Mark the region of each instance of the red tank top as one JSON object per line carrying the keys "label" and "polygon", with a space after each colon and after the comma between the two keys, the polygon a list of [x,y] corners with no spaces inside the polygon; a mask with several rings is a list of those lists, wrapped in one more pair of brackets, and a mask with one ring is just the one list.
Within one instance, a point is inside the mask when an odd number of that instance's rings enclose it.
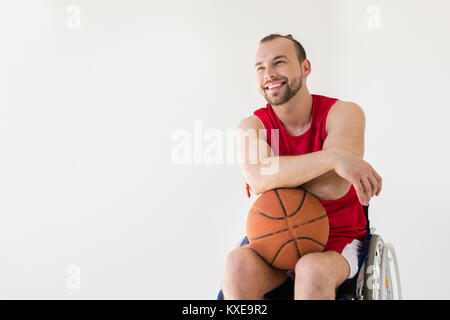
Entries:
{"label": "red tank top", "polygon": [[[269,145],[271,145],[271,129],[279,129],[279,149],[273,151],[280,156],[291,155],[299,155],[322,150],[323,144],[327,135],[325,126],[328,112],[337,99],[312,94],[312,110],[311,123],[309,129],[301,135],[297,136],[291,135],[281,122],[269,103],[264,107],[254,111],[254,115],[258,117],[262,122],[266,130],[266,139]],[[330,224],[330,237],[339,236],[361,240],[366,233],[366,219],[363,208],[358,199],[355,189],[352,185],[346,195],[336,200],[319,200],[326,210]]]}

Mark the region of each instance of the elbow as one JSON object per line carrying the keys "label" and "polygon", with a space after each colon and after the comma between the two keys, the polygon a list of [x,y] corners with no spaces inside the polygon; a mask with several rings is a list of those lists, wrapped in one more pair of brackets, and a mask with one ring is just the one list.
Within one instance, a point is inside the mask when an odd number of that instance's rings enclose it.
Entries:
{"label": "elbow", "polygon": [[243,170],[246,180],[251,190],[254,194],[259,195],[269,190],[271,189],[268,185],[268,180],[264,175],[258,174],[258,172],[253,168],[245,168],[248,170]]}
{"label": "elbow", "polygon": [[259,195],[269,190],[265,185],[261,179],[251,179],[248,183],[252,192],[256,195]]}
{"label": "elbow", "polygon": [[342,182],[335,186],[331,192],[330,191],[329,197],[331,200],[335,200],[339,199],[343,197],[347,194],[350,189],[351,185],[351,183],[345,180],[342,180]]}
{"label": "elbow", "polygon": [[255,195],[259,195],[264,193],[269,190],[271,190],[263,187],[256,187],[254,191]]}

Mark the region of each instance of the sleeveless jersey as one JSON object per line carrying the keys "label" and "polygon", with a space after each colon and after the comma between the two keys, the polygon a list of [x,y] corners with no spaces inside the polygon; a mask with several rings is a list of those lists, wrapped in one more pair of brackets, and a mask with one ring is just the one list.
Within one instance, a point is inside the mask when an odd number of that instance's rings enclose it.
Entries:
{"label": "sleeveless jersey", "polygon": [[[264,107],[254,111],[254,115],[260,119],[265,128],[267,144],[271,145],[271,129],[278,129],[279,141],[278,150],[274,150],[275,154],[280,156],[291,155],[300,155],[322,150],[323,144],[327,134],[325,125],[329,110],[338,99],[312,94],[312,108],[311,123],[309,129],[301,135],[297,136],[292,135],[284,126],[269,103]],[[367,231],[366,226],[367,223],[363,207],[360,203],[353,185],[352,184],[347,194],[340,198],[335,200],[319,200],[325,209],[329,218],[330,228],[330,233],[328,243],[324,250],[330,249],[340,251],[350,242],[354,239],[362,240]]]}

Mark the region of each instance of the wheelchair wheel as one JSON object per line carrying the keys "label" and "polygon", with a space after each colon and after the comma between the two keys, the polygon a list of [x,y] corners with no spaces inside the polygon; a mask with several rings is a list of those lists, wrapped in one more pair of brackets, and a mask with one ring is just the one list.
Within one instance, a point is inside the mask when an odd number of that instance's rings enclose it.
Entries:
{"label": "wheelchair wheel", "polygon": [[382,238],[378,235],[374,234],[372,238],[370,243],[369,254],[365,263],[364,272],[364,278],[363,300],[381,300],[381,288],[382,284],[381,277],[381,262],[384,244]]}
{"label": "wheelchair wheel", "polygon": [[395,252],[392,245],[388,243],[386,243],[383,248],[381,263],[381,278],[384,283],[383,284],[381,292],[381,299],[386,300],[398,300],[402,299],[401,294],[401,286],[397,260]]}
{"label": "wheelchair wheel", "polygon": [[363,300],[388,300],[401,299],[401,292],[400,279],[396,255],[392,245],[387,243],[385,244],[380,236],[375,234],[372,238],[370,245],[369,254],[365,263],[364,272]]}

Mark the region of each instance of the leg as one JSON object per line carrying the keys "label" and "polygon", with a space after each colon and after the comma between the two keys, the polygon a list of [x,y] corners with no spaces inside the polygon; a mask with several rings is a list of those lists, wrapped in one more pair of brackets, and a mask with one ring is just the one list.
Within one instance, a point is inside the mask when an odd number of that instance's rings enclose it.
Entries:
{"label": "leg", "polygon": [[280,286],[286,281],[287,277],[286,272],[272,267],[265,262],[264,259],[246,245],[231,252],[227,257],[224,270],[223,285],[223,291],[224,299],[262,299],[264,294]]}
{"label": "leg", "polygon": [[324,251],[326,252],[312,253],[308,254],[300,258],[295,267],[295,299],[327,299],[334,300],[337,287],[343,283],[350,275],[350,268],[348,262],[342,255],[335,251]]}

